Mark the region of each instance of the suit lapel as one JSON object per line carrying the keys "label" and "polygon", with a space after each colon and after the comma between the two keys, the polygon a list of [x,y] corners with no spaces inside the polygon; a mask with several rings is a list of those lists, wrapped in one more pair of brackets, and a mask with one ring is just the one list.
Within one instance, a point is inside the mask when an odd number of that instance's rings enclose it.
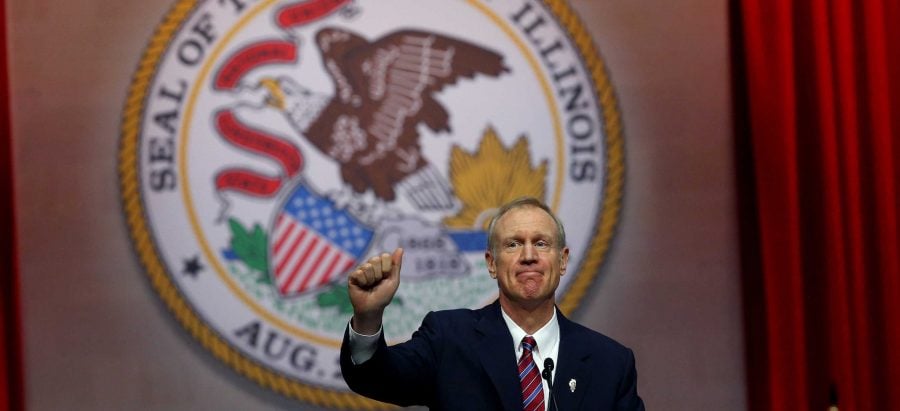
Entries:
{"label": "suit lapel", "polygon": [[482,314],[476,326],[476,330],[482,335],[474,348],[477,352],[483,367],[491,380],[506,410],[521,410],[521,390],[517,375],[517,367],[515,357],[511,354],[513,345],[512,338],[506,325],[503,321],[500,312],[499,303],[495,303],[480,310]]}
{"label": "suit lapel", "polygon": [[[557,312],[560,331],[560,341],[557,361],[558,365],[553,386],[553,394],[560,410],[572,410],[579,409],[590,382],[591,374],[588,360],[590,356],[589,344],[568,319]],[[575,385],[575,390],[571,390],[571,383],[574,379]]]}

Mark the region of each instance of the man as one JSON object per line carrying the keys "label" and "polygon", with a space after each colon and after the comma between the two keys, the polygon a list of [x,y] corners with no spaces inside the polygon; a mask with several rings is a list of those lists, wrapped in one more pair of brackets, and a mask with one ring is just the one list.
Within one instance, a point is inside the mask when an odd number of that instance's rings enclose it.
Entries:
{"label": "man", "polygon": [[[609,338],[566,319],[555,307],[554,296],[561,276],[565,274],[569,254],[562,225],[545,204],[533,198],[523,198],[504,205],[490,223],[488,231],[488,249],[485,256],[489,273],[498,282],[499,298],[492,305],[476,310],[459,309],[429,313],[409,341],[387,348],[381,329],[383,312],[399,287],[403,250],[376,256],[352,272],[349,278],[349,292],[354,313],[342,344],[341,366],[344,377],[351,389],[370,398],[399,405],[424,405],[437,410],[644,410],[644,405],[636,391],[636,373],[632,351]],[[552,376],[552,390],[546,380]]]}

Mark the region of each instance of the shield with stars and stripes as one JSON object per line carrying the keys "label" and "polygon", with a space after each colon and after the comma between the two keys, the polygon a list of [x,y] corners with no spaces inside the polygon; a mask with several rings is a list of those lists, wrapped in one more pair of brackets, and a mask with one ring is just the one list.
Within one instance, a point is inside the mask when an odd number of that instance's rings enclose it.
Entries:
{"label": "shield with stars and stripes", "polygon": [[345,210],[336,208],[334,202],[313,192],[301,183],[286,200],[283,207],[274,220],[270,245],[270,251],[275,285],[281,296],[288,297],[317,289],[338,279],[356,264],[366,250],[373,236],[373,230],[363,225]]}

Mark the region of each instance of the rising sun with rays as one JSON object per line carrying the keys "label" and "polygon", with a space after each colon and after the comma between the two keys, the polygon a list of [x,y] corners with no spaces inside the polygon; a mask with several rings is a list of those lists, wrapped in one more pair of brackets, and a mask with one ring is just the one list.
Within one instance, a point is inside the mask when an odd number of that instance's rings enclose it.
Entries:
{"label": "rising sun with rays", "polygon": [[443,222],[447,227],[487,229],[490,219],[501,205],[519,197],[530,196],[545,201],[545,183],[547,172],[547,159],[533,167],[527,138],[523,135],[519,137],[509,149],[504,147],[497,133],[491,126],[484,131],[478,147],[474,152],[470,153],[455,145],[452,150],[450,158],[449,175],[456,194],[463,206],[456,215],[445,218]]}

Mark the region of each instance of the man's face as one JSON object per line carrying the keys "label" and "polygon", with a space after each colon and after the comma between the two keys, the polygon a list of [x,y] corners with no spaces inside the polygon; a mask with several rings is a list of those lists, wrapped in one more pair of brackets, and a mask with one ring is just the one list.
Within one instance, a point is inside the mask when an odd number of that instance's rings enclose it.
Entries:
{"label": "man's face", "polygon": [[569,252],[568,248],[559,249],[556,226],[552,218],[540,208],[526,206],[510,210],[495,223],[496,250],[489,250],[486,254],[488,269],[492,277],[497,279],[500,291],[501,302],[505,300],[525,307],[553,300],[555,291],[566,268]]}

